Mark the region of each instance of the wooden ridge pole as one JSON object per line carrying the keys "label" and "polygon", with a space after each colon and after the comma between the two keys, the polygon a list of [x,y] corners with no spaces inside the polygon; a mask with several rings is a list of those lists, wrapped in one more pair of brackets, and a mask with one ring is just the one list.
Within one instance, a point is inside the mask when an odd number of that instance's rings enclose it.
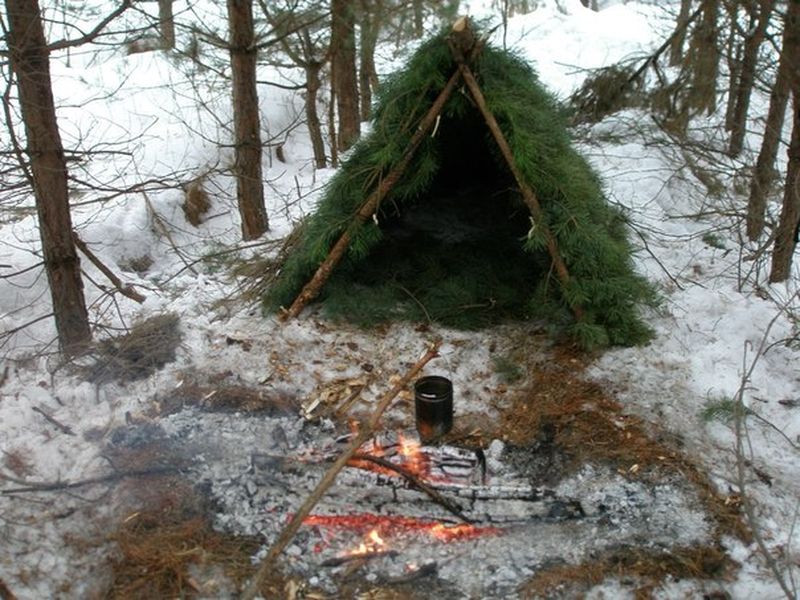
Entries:
{"label": "wooden ridge pole", "polygon": [[[493,114],[488,107],[480,87],[471,70],[463,60],[459,60],[459,69],[464,80],[512,173],[537,226],[541,231],[545,241],[559,280],[564,288],[570,282],[570,276],[559,250],[557,242],[555,237],[545,223],[541,205],[536,195],[524,179],[517,165],[510,147]],[[578,322],[583,319],[584,311],[578,303],[570,306]],[[454,51],[457,61],[459,54]]]}
{"label": "wooden ridge pole", "polygon": [[411,381],[428,362],[438,356],[439,342],[432,342],[426,351],[398,382],[381,397],[370,419],[361,425],[358,432],[320,481],[314,491],[309,495],[273,544],[261,563],[255,575],[240,597],[241,600],[253,600],[258,593],[265,577],[272,567],[274,562],[293,538],[306,518],[333,483],[340,472],[361,446],[373,436],[378,429],[382,415],[396,396],[409,385]]}
{"label": "wooden ridge pole", "polygon": [[456,69],[428,111],[420,122],[408,145],[402,158],[380,182],[378,186],[370,195],[358,211],[351,223],[332,247],[324,261],[320,264],[312,278],[305,286],[288,309],[282,313],[281,318],[285,320],[297,317],[306,305],[317,296],[335,268],[343,257],[350,243],[352,236],[351,232],[353,225],[360,226],[372,217],[381,202],[405,172],[423,139],[427,135],[461,78],[460,71]]}

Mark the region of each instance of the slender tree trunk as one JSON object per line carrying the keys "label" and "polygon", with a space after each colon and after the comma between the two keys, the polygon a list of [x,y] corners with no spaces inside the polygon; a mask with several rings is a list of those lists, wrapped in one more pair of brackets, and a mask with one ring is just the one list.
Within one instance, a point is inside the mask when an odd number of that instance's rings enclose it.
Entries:
{"label": "slender tree trunk", "polygon": [[796,77],[793,93],[794,99],[794,112],[792,136],[788,153],[789,158],[782,209],[776,234],[769,280],[774,283],[784,281],[789,277],[794,253],[798,239],[798,229],[800,225],[800,86],[796,83],[800,78]]}
{"label": "slender tree trunk", "polygon": [[312,145],[315,163],[316,168],[321,169],[327,167],[327,162],[321,124],[317,110],[317,104],[318,92],[321,87],[320,72],[323,65],[319,62],[312,61],[306,63],[305,69],[306,75],[306,89],[305,108],[307,124]]}
{"label": "slender tree trunk", "polygon": [[330,144],[330,151],[331,155],[330,160],[331,166],[335,168],[338,166],[338,134],[336,126],[336,112],[335,108],[336,102],[336,97],[335,74],[333,68],[331,68],[331,81],[327,115],[328,115],[328,124]]}
{"label": "slender tree trunk", "polygon": [[331,5],[332,23],[331,46],[333,79],[335,84],[338,115],[338,146],[340,150],[345,150],[352,146],[360,135],[360,119],[356,64],[354,0],[332,0]]}
{"label": "slender tree trunk", "polygon": [[726,2],[726,8],[730,22],[727,40],[725,46],[725,56],[729,72],[728,79],[728,90],[725,115],[725,130],[729,132],[733,129],[733,117],[735,109],[736,99],[736,95],[735,91],[740,77],[742,60],[742,44],[738,37],[738,5],[733,2]]}
{"label": "slender tree trunk", "polygon": [[784,45],[781,52],[781,60],[788,63],[789,86],[793,99],[792,135],[788,153],[788,164],[782,209],[775,236],[770,277],[771,282],[785,281],[789,276],[794,252],[798,239],[798,228],[800,224],[800,73],[797,66],[800,65],[800,0],[789,0],[785,25]]}
{"label": "slender tree trunk", "polygon": [[374,58],[375,49],[377,44],[380,17],[378,4],[362,0],[361,6],[362,14],[360,26],[359,71],[359,84],[361,117],[361,121],[368,121],[371,117],[372,92],[377,86],[377,76]]}
{"label": "slender tree trunk", "polygon": [[[792,67],[782,52],[778,67],[776,77],[771,94],[768,114],[760,152],[757,160],[753,177],[751,183],[746,222],[748,239],[755,241],[762,235],[764,227],[767,198],[767,193],[775,177],[774,168],[782,133],[789,93],[790,71]],[[786,47],[786,33],[785,31],[783,48]]]}
{"label": "slender tree trunk", "polygon": [[692,0],[681,0],[681,4],[679,14],[677,18],[675,32],[670,43],[669,56],[669,64],[674,67],[680,65],[683,59],[683,54],[691,8]]}
{"label": "slender tree trunk", "polygon": [[161,42],[161,49],[168,50],[175,48],[175,27],[173,11],[173,0],[159,0],[159,30]]}
{"label": "slender tree trunk", "polygon": [[269,227],[264,197],[262,173],[262,146],[260,134],[259,106],[256,85],[256,60],[257,56],[252,9],[252,0],[227,0],[229,18],[231,66],[233,85],[232,95],[233,103],[235,143],[235,163],[234,168],[237,184],[237,200],[242,223],[243,240],[250,240],[261,236]]}
{"label": "slender tree trunk", "polygon": [[717,45],[719,0],[702,0],[703,13],[701,21],[693,35],[690,45],[689,59],[691,63],[692,73],[688,98],[688,107],[699,112],[705,111],[710,114],[716,109],[716,102],[717,80],[719,65],[719,49]]}
{"label": "slender tree trunk", "polygon": [[[759,49],[764,39],[765,35],[774,6],[776,0],[760,0],[759,5],[759,11],[757,23],[745,43],[739,79],[735,92],[736,99],[731,124],[731,135],[728,153],[731,157],[736,157],[741,153],[746,132],[746,124],[751,96],[755,80]],[[735,90],[731,90],[732,95]]]}
{"label": "slender tree trunk", "polygon": [[424,4],[423,0],[412,0],[414,23],[414,37],[418,39],[422,37],[424,33]]}
{"label": "slender tree trunk", "polygon": [[11,65],[16,75],[20,107],[25,127],[27,142],[26,152],[29,158],[38,215],[45,269],[49,283],[60,348],[67,355],[77,352],[90,341],[91,335],[80,270],[80,263],[73,240],[71,218],[69,208],[67,171],[64,153],[56,118],[49,66],[49,55],[46,44],[38,0],[5,0],[9,29],[7,40]]}

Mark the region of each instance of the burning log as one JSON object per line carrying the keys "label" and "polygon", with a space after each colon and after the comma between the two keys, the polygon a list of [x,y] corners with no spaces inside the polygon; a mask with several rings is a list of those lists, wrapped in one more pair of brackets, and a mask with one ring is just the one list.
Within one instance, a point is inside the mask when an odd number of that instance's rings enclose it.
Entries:
{"label": "burning log", "polygon": [[403,478],[413,489],[417,489],[425,493],[435,502],[465,522],[469,523],[470,521],[462,512],[461,507],[456,503],[450,500],[425,483],[420,479],[405,469],[383,458],[365,454],[355,454],[352,461],[364,461],[371,462],[377,465],[395,472]]}

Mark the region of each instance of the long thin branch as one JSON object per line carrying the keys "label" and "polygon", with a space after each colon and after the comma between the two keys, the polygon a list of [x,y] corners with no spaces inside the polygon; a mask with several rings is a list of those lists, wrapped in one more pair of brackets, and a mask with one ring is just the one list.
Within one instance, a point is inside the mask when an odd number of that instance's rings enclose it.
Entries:
{"label": "long thin branch", "polygon": [[[59,491],[103,483],[107,483],[117,481],[121,479],[135,477],[155,476],[173,473],[177,473],[178,469],[171,467],[155,467],[148,469],[116,472],[104,476],[100,476],[77,481],[67,482],[28,482],[28,485],[21,487],[0,490],[0,495],[7,495],[32,492],[44,492]],[[11,478],[0,473],[0,479],[15,481],[20,481]]]}
{"label": "long thin branch", "polygon": [[278,557],[296,534],[303,522],[336,479],[339,473],[362,445],[372,437],[377,430],[381,417],[392,401],[411,381],[427,363],[438,355],[439,342],[431,344],[422,356],[396,384],[381,397],[370,420],[363,424],[342,453],[328,470],[316,487],[280,534],[259,566],[258,570],[241,596],[241,600],[253,600],[259,592],[262,582]]}
{"label": "long thin branch", "polygon": [[93,30],[79,38],[71,40],[67,39],[48,44],[47,49],[50,52],[82,45],[90,42],[99,36],[104,28],[111,22],[132,6],[132,0],[123,0],[120,6],[101,21]]}

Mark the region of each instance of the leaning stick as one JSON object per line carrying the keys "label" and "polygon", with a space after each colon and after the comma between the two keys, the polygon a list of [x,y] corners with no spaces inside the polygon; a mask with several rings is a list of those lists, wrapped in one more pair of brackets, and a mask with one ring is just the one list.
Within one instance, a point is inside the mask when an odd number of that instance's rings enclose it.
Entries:
{"label": "leaning stick", "polygon": [[[541,205],[535,193],[525,181],[514,158],[512,151],[493,114],[488,107],[479,85],[472,72],[465,62],[461,61],[458,66],[462,76],[513,175],[527,205],[545,240],[548,251],[552,259],[557,275],[563,287],[569,283],[570,275],[560,253],[556,239],[545,223]],[[583,320],[583,308],[576,303],[571,308],[577,320]]]}
{"label": "leaning stick", "polygon": [[372,437],[378,428],[381,417],[392,401],[411,381],[426,364],[438,355],[439,342],[430,344],[426,352],[422,356],[396,384],[381,397],[371,418],[361,426],[346,448],[329,469],[278,537],[261,563],[255,575],[241,596],[241,600],[253,600],[258,593],[264,579],[278,557],[293,538],[306,518],[334,482],[339,473],[362,445]]}
{"label": "leaning stick", "polygon": [[125,296],[141,304],[146,300],[146,297],[139,293],[129,284],[123,284],[121,280],[91,251],[86,243],[73,230],[73,239],[76,246],[111,282],[117,290]]}
{"label": "leaning stick", "polygon": [[[358,226],[364,223],[373,216],[381,202],[405,172],[422,141],[436,121],[445,104],[458,84],[461,77],[458,69],[452,75],[428,111],[420,122],[407,147],[405,153],[398,164],[387,174],[357,212],[353,221]],[[280,316],[285,320],[296,318],[306,305],[317,296],[337,265],[343,257],[350,243],[352,236],[352,224],[341,235],[329,252],[327,257],[320,265],[310,281],[305,286],[289,308]]]}

